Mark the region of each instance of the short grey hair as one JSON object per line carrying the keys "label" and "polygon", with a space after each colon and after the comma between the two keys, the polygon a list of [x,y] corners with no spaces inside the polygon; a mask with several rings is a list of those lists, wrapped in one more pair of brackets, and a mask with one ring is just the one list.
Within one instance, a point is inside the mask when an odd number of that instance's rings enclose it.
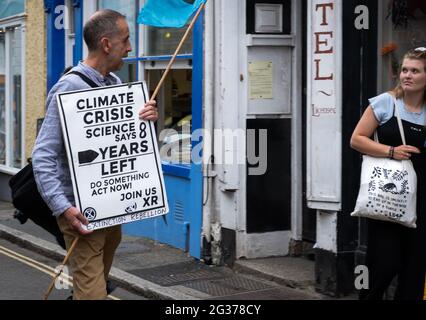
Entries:
{"label": "short grey hair", "polygon": [[116,11],[109,9],[105,9],[97,12],[87,21],[84,27],[84,40],[88,47],[89,51],[96,51],[99,47],[100,41],[102,37],[109,36],[113,35],[119,32],[117,22],[120,19],[126,19],[126,16]]}

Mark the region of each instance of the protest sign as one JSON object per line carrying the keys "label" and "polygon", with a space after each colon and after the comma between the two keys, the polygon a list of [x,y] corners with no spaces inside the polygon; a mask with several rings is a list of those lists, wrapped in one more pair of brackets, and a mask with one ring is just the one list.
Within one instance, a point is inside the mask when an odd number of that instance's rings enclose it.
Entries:
{"label": "protest sign", "polygon": [[152,122],[139,120],[139,112],[148,100],[145,82],[138,82],[127,85],[119,85],[61,93],[57,97],[62,128],[77,207],[90,222],[86,229],[94,230],[163,215],[168,212],[168,204],[154,126]]}

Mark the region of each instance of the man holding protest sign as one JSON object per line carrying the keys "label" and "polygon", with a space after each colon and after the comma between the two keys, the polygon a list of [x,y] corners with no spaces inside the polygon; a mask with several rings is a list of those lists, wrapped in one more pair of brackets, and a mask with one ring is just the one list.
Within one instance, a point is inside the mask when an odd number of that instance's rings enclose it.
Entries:
{"label": "man holding protest sign", "polygon": [[[89,50],[88,57],[59,80],[49,93],[47,100],[47,112],[32,155],[34,174],[41,196],[57,218],[59,226],[64,235],[68,251],[75,237],[80,238],[75,247],[73,253],[70,257],[70,266],[73,273],[73,282],[74,288],[73,299],[105,299],[107,295],[106,282],[112,264],[114,253],[121,240],[121,225],[93,231],[89,231],[81,225],[90,223],[76,207],[70,173],[63,138],[56,96],[63,92],[73,91],[90,88],[95,85],[100,87],[121,84],[120,79],[111,72],[121,69],[123,60],[131,50],[129,28],[125,16],[113,10],[102,10],[95,13],[84,26],[84,38]],[[140,119],[155,121],[159,118],[155,101],[149,101],[139,113]]]}

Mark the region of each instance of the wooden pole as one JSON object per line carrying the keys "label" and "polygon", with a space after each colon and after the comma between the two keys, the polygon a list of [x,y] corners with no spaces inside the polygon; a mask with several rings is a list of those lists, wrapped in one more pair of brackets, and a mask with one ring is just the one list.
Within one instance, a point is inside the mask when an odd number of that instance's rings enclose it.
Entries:
{"label": "wooden pole", "polygon": [[205,6],[205,3],[203,3],[198,10],[196,14],[192,20],[184,35],[177,48],[164,73],[153,94],[150,99],[155,100],[167,76],[170,71],[173,64],[184,43],[188,37],[195,24],[195,23],[200,15]]}
{"label": "wooden pole", "polygon": [[76,237],[73,242],[70,248],[67,253],[67,254],[62,263],[61,267],[59,271],[55,276],[52,281],[47,291],[44,296],[44,300],[47,300],[55,284],[57,278],[61,275],[63,271],[63,267],[67,264],[69,258],[74,250],[77,243],[78,243],[79,237]]}

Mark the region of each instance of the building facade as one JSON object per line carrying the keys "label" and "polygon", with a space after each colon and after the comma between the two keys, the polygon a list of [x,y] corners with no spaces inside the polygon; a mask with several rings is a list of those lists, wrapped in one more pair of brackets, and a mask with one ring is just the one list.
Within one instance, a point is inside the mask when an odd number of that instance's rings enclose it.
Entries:
{"label": "building facade", "polygon": [[46,53],[44,9],[42,1],[4,0],[0,10],[0,199],[10,200],[10,192],[7,184],[10,177],[26,164],[32,150],[37,131],[37,119],[43,117],[46,92]]}
{"label": "building facade", "polygon": [[[354,268],[362,263],[366,246],[364,221],[350,217],[358,193],[361,158],[349,145],[351,134],[370,98],[393,87],[398,76],[398,61],[408,48],[425,45],[426,9],[421,1],[375,0],[209,0],[189,39],[184,45],[158,98],[160,118],[156,125],[170,210],[167,216],[125,225],[123,229],[126,234],[148,237],[175,246],[208,263],[232,265],[236,259],[294,255],[315,259],[317,288],[322,292],[339,295],[354,291]],[[39,123],[43,118],[45,94],[57,80],[65,67],[78,63],[87,53],[82,37],[83,24],[97,9],[110,8],[125,14],[129,22],[133,49],[119,74],[123,82],[146,81],[151,94],[155,88],[185,30],[153,28],[136,24],[136,18],[145,1],[123,0],[72,1],[68,0],[30,1],[24,2],[8,1],[21,9],[6,18],[0,14],[0,30],[6,30],[6,36],[0,39],[0,72],[5,82],[0,121],[0,167],[1,198],[8,199],[6,180],[22,166],[30,155]],[[16,33],[7,32],[9,24],[21,29],[20,49],[15,45]],[[15,60],[12,50],[21,50],[21,67]],[[22,77],[17,77],[17,69],[21,70]],[[15,92],[19,86],[20,100]]]}

